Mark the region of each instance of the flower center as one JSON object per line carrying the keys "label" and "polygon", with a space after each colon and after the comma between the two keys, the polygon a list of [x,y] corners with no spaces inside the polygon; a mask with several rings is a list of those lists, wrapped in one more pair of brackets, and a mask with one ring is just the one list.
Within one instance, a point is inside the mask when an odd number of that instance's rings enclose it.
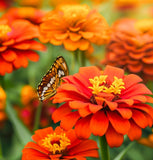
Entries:
{"label": "flower center", "polygon": [[84,19],[87,15],[89,12],[89,7],[85,5],[63,5],[61,8],[61,9],[64,13],[64,17],[67,21],[69,24],[74,25],[80,20]]}
{"label": "flower center", "polygon": [[150,31],[152,34],[153,32],[153,20],[151,19],[143,19],[145,20],[140,20],[136,22],[135,27],[143,33]]}
{"label": "flower center", "polygon": [[58,135],[55,133],[51,134],[48,134],[46,138],[45,136],[45,138],[41,140],[41,145],[46,148],[50,153],[51,151],[51,154],[58,154],[62,153],[66,150],[67,146],[71,144],[69,139],[66,137],[65,133],[60,133],[62,134]]}
{"label": "flower center", "polygon": [[11,31],[11,29],[8,25],[4,24],[0,24],[0,40],[4,40],[7,39],[9,31],[10,33]]}
{"label": "flower center", "polygon": [[92,79],[89,79],[89,80],[92,85],[92,88],[91,86],[87,88],[93,89],[92,90],[92,94],[97,95],[99,93],[111,93],[115,95],[121,94],[121,90],[124,89],[125,89],[123,79],[120,78],[120,79],[115,76],[114,77],[114,82],[113,80],[112,84],[108,85],[106,81],[107,75],[100,75],[99,77],[97,76]]}

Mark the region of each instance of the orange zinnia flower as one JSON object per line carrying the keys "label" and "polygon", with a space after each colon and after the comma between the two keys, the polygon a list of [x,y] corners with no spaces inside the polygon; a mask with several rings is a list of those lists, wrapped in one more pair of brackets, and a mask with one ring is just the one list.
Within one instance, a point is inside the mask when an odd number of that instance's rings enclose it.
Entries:
{"label": "orange zinnia flower", "polygon": [[18,8],[12,7],[14,8],[10,8],[6,13],[2,15],[2,18],[7,19],[10,21],[13,21],[17,19],[24,19],[28,20],[32,23],[34,24],[38,24],[42,22],[42,18],[45,14],[45,12],[39,9],[37,9],[30,7],[22,7]]}
{"label": "orange zinnia flower", "polygon": [[53,131],[52,127],[47,127],[49,128],[41,129],[36,131],[32,138],[34,142],[30,142],[24,147],[23,151],[22,160],[31,160],[40,159],[49,160],[53,159],[60,160],[71,160],[75,159],[80,160],[86,160],[85,156],[86,157],[98,157],[98,153],[97,149],[98,149],[96,142],[92,140],[79,140],[76,136],[75,132],[71,129],[67,131],[65,131],[59,127],[58,127],[54,130]]}
{"label": "orange zinnia flower", "polygon": [[33,50],[38,50],[42,51],[45,50],[45,46],[33,39],[36,38],[39,36],[39,32],[38,27],[32,24],[28,21],[24,20],[18,20],[14,21],[9,24],[9,23],[6,22],[8,21],[2,20],[0,22],[0,69],[0,75],[4,75],[7,73],[11,73],[13,70],[18,69],[21,67],[25,67],[24,68],[28,66],[28,59],[30,59],[32,61],[38,61],[39,57],[39,55]]}
{"label": "orange zinnia flower", "polygon": [[118,20],[113,26],[111,38],[110,42],[107,47],[106,57],[104,61],[102,61],[102,63],[120,67],[124,68],[126,70],[131,73],[135,73],[140,75],[141,76],[146,80],[153,79],[153,51],[152,53],[153,47],[153,21],[152,19],[148,20],[143,20],[125,19],[121,19],[123,20]]}
{"label": "orange zinnia flower", "polygon": [[75,126],[75,130],[78,136],[82,138],[88,138],[92,132],[95,135],[101,136],[105,135],[109,146],[112,147],[118,147],[123,143],[124,135],[127,134],[130,140],[136,140],[140,138],[142,133],[141,128],[144,128],[148,126],[152,127],[153,119],[153,108],[145,103],[153,101],[152,98],[147,96],[147,94],[153,94],[144,84],[140,83],[142,79],[136,75],[132,74],[128,75],[124,75],[124,70],[110,66],[106,66],[105,70],[103,72],[94,66],[90,67],[84,67],[80,68],[79,73],[69,76],[63,78],[64,82],[57,90],[57,94],[53,98],[53,102],[56,103],[67,102],[64,104],[53,113],[53,117],[54,122],[61,121],[61,125],[64,129],[68,129]]}
{"label": "orange zinnia flower", "polygon": [[82,51],[92,50],[92,48],[91,43],[100,44],[105,44],[108,39],[108,35],[109,29],[108,25],[103,16],[102,16],[98,13],[95,11],[90,11],[88,6],[86,5],[63,5],[50,12],[44,17],[44,21],[43,22],[40,26],[40,30],[41,34],[40,40],[45,43],[49,42],[54,45],[61,45],[63,44],[66,49],[72,51],[74,51],[78,49]]}
{"label": "orange zinnia flower", "polygon": [[20,106],[14,106],[17,112],[19,117],[27,127],[31,130],[33,129],[34,125],[35,116],[37,111],[37,108],[41,106],[39,105],[42,105],[42,110],[40,118],[40,127],[45,127],[49,125],[51,121],[51,118],[50,118],[52,114],[56,109],[56,106],[49,102],[43,103],[43,104],[39,101],[36,90],[31,86],[30,85],[26,85],[22,88],[21,93],[21,99],[22,107]]}
{"label": "orange zinnia flower", "polygon": [[[153,148],[153,133],[149,135],[148,138],[142,138],[137,142],[139,143],[146,146]],[[152,129],[152,131],[153,131],[153,130]]]}

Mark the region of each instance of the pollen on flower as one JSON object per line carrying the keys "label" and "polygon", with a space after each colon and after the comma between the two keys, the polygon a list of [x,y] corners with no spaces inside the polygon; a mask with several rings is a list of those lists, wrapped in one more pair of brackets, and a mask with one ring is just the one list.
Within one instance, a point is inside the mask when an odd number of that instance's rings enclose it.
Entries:
{"label": "pollen on flower", "polygon": [[47,150],[53,154],[62,153],[66,150],[67,146],[71,144],[69,139],[66,137],[65,133],[60,133],[62,134],[58,135],[55,133],[51,134],[48,134],[47,137],[46,137],[43,139],[42,140],[41,145],[47,149]]}
{"label": "pollen on flower", "polygon": [[115,76],[114,75],[114,80],[111,85],[108,86],[107,82],[106,81],[107,75],[102,75],[98,77],[97,76],[93,78],[95,79],[89,79],[90,83],[94,86],[87,87],[93,90],[92,92],[93,94],[97,94],[101,92],[107,93],[120,94],[121,94],[121,90],[124,89],[125,89],[123,79],[120,78],[120,79]]}
{"label": "pollen on flower", "polygon": [[7,34],[12,31],[11,30],[11,29],[8,25],[4,24],[0,24],[0,40],[5,40],[3,39],[7,38]]}

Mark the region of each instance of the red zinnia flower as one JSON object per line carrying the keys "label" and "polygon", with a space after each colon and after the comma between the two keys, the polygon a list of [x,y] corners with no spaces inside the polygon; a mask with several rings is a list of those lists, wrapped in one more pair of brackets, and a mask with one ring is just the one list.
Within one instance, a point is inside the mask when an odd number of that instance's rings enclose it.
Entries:
{"label": "red zinnia flower", "polygon": [[86,160],[85,156],[86,157],[98,157],[98,153],[97,149],[98,149],[96,142],[92,140],[79,140],[76,136],[76,135],[73,129],[66,131],[57,126],[55,130],[52,129],[52,127],[47,127],[49,128],[41,129],[36,131],[32,138],[34,142],[30,142],[24,147],[23,151],[22,160],[35,160],[39,159],[50,160],[71,160],[75,159],[80,160]]}
{"label": "red zinnia flower", "polygon": [[11,73],[13,70],[18,69],[21,67],[22,67],[26,68],[28,65],[28,59],[30,59],[32,61],[38,61],[39,57],[39,55],[33,50],[38,50],[42,51],[45,50],[45,46],[33,39],[36,38],[39,36],[39,32],[38,27],[32,24],[28,21],[24,20],[16,20],[10,23],[6,23],[8,22],[4,20],[1,20],[0,23],[0,70],[0,75],[4,75],[7,73]]}
{"label": "red zinnia flower", "polygon": [[84,67],[80,68],[79,73],[69,76],[63,78],[64,82],[57,90],[57,94],[53,98],[53,102],[56,103],[67,102],[64,104],[53,113],[53,119],[55,123],[61,120],[61,126],[65,129],[72,128],[75,124],[75,129],[78,136],[84,138],[88,138],[92,132],[95,135],[101,136],[105,135],[108,143],[110,147],[119,147],[123,142],[124,136],[126,133],[131,140],[136,140],[140,138],[142,133],[141,128],[144,128],[148,126],[152,127],[153,119],[153,108],[147,104],[144,103],[149,102],[153,99],[146,94],[152,94],[151,92],[144,84],[140,83],[142,79],[136,75],[132,74],[128,75],[124,75],[124,71],[121,69],[109,66],[107,66],[103,72],[96,67],[93,66],[89,67]]}

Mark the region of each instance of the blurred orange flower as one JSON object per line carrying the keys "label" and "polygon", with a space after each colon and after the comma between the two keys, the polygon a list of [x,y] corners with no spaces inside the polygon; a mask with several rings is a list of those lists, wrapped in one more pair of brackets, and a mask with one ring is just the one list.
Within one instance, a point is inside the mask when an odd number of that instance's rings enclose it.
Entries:
{"label": "blurred orange flower", "polygon": [[36,159],[53,160],[70,160],[74,159],[81,160],[86,160],[85,156],[86,157],[98,157],[98,153],[97,149],[98,149],[96,142],[92,140],[79,140],[76,136],[75,132],[71,129],[67,131],[65,131],[59,127],[56,127],[54,131],[52,127],[47,127],[49,128],[42,129],[35,131],[35,133],[32,137],[32,138],[34,142],[29,142],[24,148],[22,152],[22,160],[29,160],[29,158],[32,160]]}
{"label": "blurred orange flower", "polygon": [[32,87],[30,85],[26,85],[22,88],[21,93],[21,100],[22,108],[21,106],[17,106],[13,107],[15,108],[17,112],[19,117],[27,127],[31,130],[34,128],[34,122],[37,109],[41,105],[42,105],[42,109],[40,120],[40,127],[45,127],[49,125],[51,121],[51,117],[52,113],[56,110],[56,106],[49,102],[44,103],[42,104],[39,101],[36,90]]}
{"label": "blurred orange flower", "polygon": [[114,2],[115,8],[121,11],[125,11],[133,9],[136,9],[140,4],[140,0],[115,0]]}
{"label": "blurred orange flower", "polygon": [[48,13],[44,18],[44,20],[42,24],[40,24],[40,30],[41,34],[40,39],[43,43],[49,42],[54,45],[64,45],[65,49],[72,51],[74,51],[78,49],[82,51],[92,50],[91,42],[92,43],[99,44],[103,44],[107,42],[108,40],[109,27],[106,21],[102,15],[95,11],[90,11],[89,7],[86,5],[63,5],[59,7],[58,7],[54,10]]}
{"label": "blurred orange flower", "polygon": [[148,138],[142,138],[137,142],[139,143],[146,146],[153,148],[153,133],[149,135]]}
{"label": "blurred orange flower", "polygon": [[153,47],[153,21],[152,19],[146,20],[123,19],[122,20],[115,21],[117,22],[112,26],[113,29],[110,42],[107,47],[106,58],[102,62],[103,64],[107,64],[124,68],[127,71],[131,73],[135,73],[140,75],[141,76],[146,80],[153,79],[153,51],[152,53]]}
{"label": "blurred orange flower", "polygon": [[12,7],[14,8],[10,8],[7,12],[4,12],[6,13],[2,15],[2,18],[7,19],[10,21],[13,21],[17,19],[24,19],[28,20],[32,23],[34,24],[38,24],[43,21],[42,20],[42,19],[45,14],[45,12],[39,9],[37,9],[30,7],[22,7],[18,8]]}
{"label": "blurred orange flower", "polygon": [[36,38],[39,36],[39,32],[38,27],[32,24],[28,21],[24,20],[17,20],[10,23],[9,23],[3,19],[3,20],[0,21],[0,66],[0,75],[5,75],[6,73],[10,73],[14,70],[18,69],[21,67],[22,67],[26,68],[28,65],[28,59],[35,62],[39,60],[39,55],[33,50],[38,50],[43,51],[46,49],[45,46],[35,40],[34,38]]}
{"label": "blurred orange flower", "polygon": [[64,82],[57,90],[57,94],[53,98],[53,103],[57,103],[66,102],[54,112],[52,118],[56,122],[61,121],[61,127],[65,129],[69,129],[75,126],[75,130],[77,135],[81,138],[88,138],[92,133],[95,135],[101,136],[105,135],[107,142],[110,147],[118,147],[122,144],[124,139],[124,136],[126,133],[131,141],[138,140],[141,136],[142,132],[141,128],[144,128],[148,126],[152,127],[153,121],[153,108],[149,105],[144,103],[149,102],[153,102],[153,99],[146,95],[153,94],[144,84],[140,83],[142,79],[136,75],[132,74],[128,75],[124,75],[124,70],[114,67],[110,66],[106,66],[104,71],[99,70],[96,66],[92,66],[90,67],[84,67],[80,68],[79,73],[69,76],[63,78]]}
{"label": "blurred orange flower", "polygon": [[6,94],[2,87],[0,85],[0,127],[2,127],[7,117],[5,112],[6,102]]}
{"label": "blurred orange flower", "polygon": [[80,0],[63,0],[65,1],[61,0],[50,0],[49,2],[51,6],[56,7],[60,5],[69,4],[77,4],[78,2],[78,4],[82,1]]}

